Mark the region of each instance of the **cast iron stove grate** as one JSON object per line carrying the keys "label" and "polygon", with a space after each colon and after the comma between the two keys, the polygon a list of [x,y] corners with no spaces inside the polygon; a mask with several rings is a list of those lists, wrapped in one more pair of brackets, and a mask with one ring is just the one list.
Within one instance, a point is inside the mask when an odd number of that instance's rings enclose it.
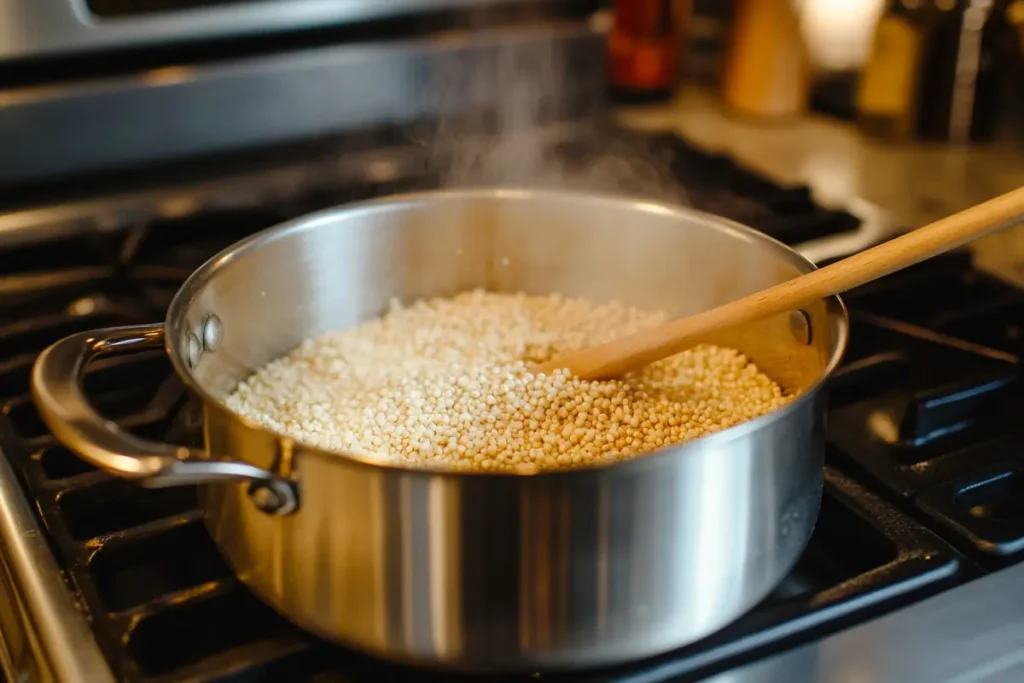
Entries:
{"label": "cast iron stove grate", "polygon": [[[290,625],[250,595],[227,569],[202,526],[194,489],[143,490],[97,472],[60,446],[43,426],[28,397],[28,371],[36,354],[47,344],[68,333],[107,325],[149,322],[162,318],[170,294],[199,262],[243,236],[299,212],[345,199],[432,185],[427,177],[373,187],[350,187],[263,210],[205,215],[168,225],[148,224],[119,237],[86,237],[3,253],[0,262],[0,311],[8,322],[0,327],[0,445],[35,504],[47,536],[118,678],[129,681],[362,680],[427,674],[389,666],[325,644]],[[960,256],[934,263],[916,273],[926,288],[945,282],[948,303],[963,295],[963,310],[943,305],[930,312],[893,303],[918,280],[896,277],[850,298],[858,315],[853,336],[860,341],[837,384],[832,416],[836,417],[821,515],[813,538],[796,568],[769,599],[726,629],[697,644],[659,658],[588,675],[593,680],[696,678],[842,627],[942,589],[960,580],[969,564],[912,515],[926,521],[963,550],[984,561],[995,542],[1003,551],[999,561],[1011,561],[1024,529],[1018,494],[1005,467],[1000,478],[960,457],[946,476],[922,485],[919,499],[893,486],[887,471],[857,449],[858,420],[872,424],[864,403],[883,401],[903,438],[900,455],[884,461],[904,476],[949,443],[982,450],[1001,467],[1020,456],[1008,451],[988,452],[986,442],[1009,437],[982,424],[999,396],[1018,396],[1015,355],[1021,343],[1018,290],[984,277]],[[778,235],[792,242],[849,229],[857,219],[816,207],[804,188],[784,189],[670,136],[638,136],[622,144],[643,144],[663,155],[683,180],[688,172],[702,177],[697,204],[755,225],[757,216],[788,217],[814,234]],[[195,444],[199,423],[195,410],[162,354],[147,354],[100,363],[87,375],[86,390],[104,415],[144,437]],[[970,337],[983,346],[963,345],[917,325]],[[560,151],[570,163],[597,146],[582,144]],[[942,382],[934,387],[919,364],[943,368]],[[975,526],[953,515],[964,509]]]}
{"label": "cast iron stove grate", "polygon": [[[145,490],[92,469],[46,434],[14,435],[21,422],[11,419],[0,425],[0,446],[13,462],[35,500],[48,535],[73,587],[79,592],[90,615],[97,638],[121,679],[135,681],[289,680],[300,681],[373,680],[392,675],[407,680],[452,680],[387,665],[319,642],[285,622],[241,587],[221,558],[203,526],[194,488]],[[768,600],[722,632],[672,655],[611,670],[590,672],[590,680],[662,680],[684,674],[702,675],[791,642],[863,619],[956,582],[961,563],[945,543],[837,470],[829,467],[822,511],[813,539],[796,568]],[[194,445],[199,416],[162,357],[152,356],[121,361],[118,367],[103,370],[132,385],[150,379],[143,410],[132,413],[105,408],[103,412],[139,434]],[[104,396],[103,390],[91,392],[95,400]],[[564,678],[550,673],[545,679]]]}
{"label": "cast iron stove grate", "polygon": [[[742,166],[727,156],[695,147],[674,133],[598,132],[581,138],[565,140],[554,145],[552,157],[560,161],[571,177],[574,170],[584,172],[605,168],[618,180],[620,175],[624,176],[619,188],[643,194],[648,176],[638,173],[640,179],[634,188],[630,185],[629,174],[614,173],[614,166],[602,167],[601,163],[611,157],[623,160],[650,159],[652,169],[662,171],[681,198],[697,209],[726,217],[760,230],[786,244],[793,245],[853,231],[860,226],[860,218],[844,210],[824,208],[816,203],[807,185],[786,186],[776,183]],[[600,145],[594,143],[595,138],[602,141]],[[631,164],[642,168],[646,164]]]}
{"label": "cast iron stove grate", "polygon": [[1024,427],[1018,419],[1024,409],[1024,385],[1019,375],[1019,359],[1024,350],[1024,291],[973,268],[969,253],[957,251],[852,292],[846,299],[855,321],[855,333],[847,359],[847,367],[856,370],[847,377],[839,376],[836,391],[846,395],[845,403],[830,413],[829,434],[835,461],[851,463],[985,566],[995,568],[1020,560],[1024,551]]}

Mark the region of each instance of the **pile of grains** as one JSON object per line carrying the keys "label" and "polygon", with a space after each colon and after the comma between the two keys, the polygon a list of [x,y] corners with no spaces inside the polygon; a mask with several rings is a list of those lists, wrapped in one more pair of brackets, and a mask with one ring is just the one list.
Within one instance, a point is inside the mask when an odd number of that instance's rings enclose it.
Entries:
{"label": "pile of grains", "polygon": [[386,315],[353,328],[313,338],[243,381],[228,399],[228,407],[270,429],[326,450],[358,452],[413,467],[471,469],[525,473],[592,464],[605,459],[626,459],[715,432],[774,410],[788,401],[779,386],[736,350],[703,345],[647,367],[642,372],[614,381],[580,381],[564,371],[548,375],[530,373],[530,365],[569,350],[600,343],[664,321],[664,315],[643,312],[615,303],[601,305],[557,295],[531,296],[472,291],[451,298],[422,301],[405,308],[395,301]]}

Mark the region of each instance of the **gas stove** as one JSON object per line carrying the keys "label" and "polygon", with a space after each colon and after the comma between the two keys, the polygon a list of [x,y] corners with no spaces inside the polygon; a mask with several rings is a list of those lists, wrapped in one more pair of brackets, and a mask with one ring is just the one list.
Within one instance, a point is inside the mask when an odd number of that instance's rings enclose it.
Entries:
{"label": "gas stove", "polygon": [[[60,445],[42,423],[27,393],[31,363],[44,346],[75,331],[160,320],[176,288],[201,262],[242,237],[309,210],[400,191],[437,188],[451,159],[387,136],[374,138],[358,165],[363,175],[340,173],[335,156],[239,174],[220,170],[215,180],[148,188],[66,205],[60,212],[10,211],[0,218],[8,227],[59,218],[108,228],[54,233],[46,244],[7,241],[0,249],[0,562],[0,664],[11,681],[253,681],[458,680],[453,676],[392,666],[323,642],[288,623],[246,591],[222,560],[203,527],[194,489],[143,490],[95,470]],[[822,509],[813,537],[795,569],[763,603],[710,638],[656,658],[595,672],[526,672],[528,680],[650,681],[699,680],[771,657],[971,582],[1024,558],[1024,464],[1019,457],[1024,434],[1016,417],[1024,405],[1018,358],[1024,350],[1024,292],[974,268],[969,252],[954,252],[845,296],[853,318],[852,347],[830,387],[829,438]],[[570,177],[573,169],[614,167],[616,160],[643,158],[662,171],[657,192],[754,226],[790,245],[851,244],[871,237],[858,214],[819,206],[807,187],[783,187],[672,134],[640,134],[605,124],[551,136],[542,145],[543,156]],[[146,438],[199,446],[202,418],[161,353],[103,361],[89,372],[84,386],[105,417]],[[645,187],[621,188],[642,195]]]}

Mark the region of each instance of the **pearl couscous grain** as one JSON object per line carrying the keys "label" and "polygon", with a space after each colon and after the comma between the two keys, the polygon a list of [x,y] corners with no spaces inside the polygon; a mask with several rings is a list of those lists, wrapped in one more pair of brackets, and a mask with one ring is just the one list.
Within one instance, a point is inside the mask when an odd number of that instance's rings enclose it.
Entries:
{"label": "pearl couscous grain", "polygon": [[737,350],[704,345],[652,365],[633,376],[611,381],[581,381],[564,372],[533,375],[530,365],[566,351],[601,342],[662,322],[664,317],[613,303],[601,305],[557,295],[529,296],[472,291],[451,298],[422,301],[405,308],[395,301],[386,315],[353,328],[313,338],[243,381],[228,399],[228,407],[270,429],[327,450],[360,452],[409,466],[523,472],[588,465],[606,459],[626,459],[715,432],[776,409],[788,401],[781,388]]}

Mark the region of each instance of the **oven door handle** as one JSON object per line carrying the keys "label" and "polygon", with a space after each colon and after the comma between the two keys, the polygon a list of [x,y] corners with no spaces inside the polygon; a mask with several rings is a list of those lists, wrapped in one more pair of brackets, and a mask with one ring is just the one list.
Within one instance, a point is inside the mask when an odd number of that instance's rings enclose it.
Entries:
{"label": "oven door handle", "polygon": [[40,354],[33,367],[31,385],[32,395],[43,421],[62,443],[89,463],[115,476],[136,480],[143,486],[154,488],[249,480],[252,500],[264,512],[280,515],[293,513],[299,505],[295,484],[255,465],[226,458],[212,457],[204,451],[141,439],[120,428],[115,422],[104,419],[89,403],[83,391],[84,371],[89,362],[100,357],[166,347],[164,324],[153,324],[102,329],[76,334],[56,342]]}

